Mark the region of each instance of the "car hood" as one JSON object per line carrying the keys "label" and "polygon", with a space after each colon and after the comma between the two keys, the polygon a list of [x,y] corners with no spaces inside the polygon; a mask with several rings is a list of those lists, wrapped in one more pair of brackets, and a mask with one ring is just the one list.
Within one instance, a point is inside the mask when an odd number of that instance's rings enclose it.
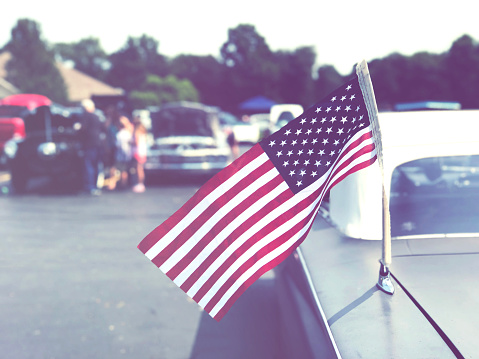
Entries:
{"label": "car hood", "polygon": [[397,254],[393,257],[391,269],[394,278],[413,300],[417,302],[420,309],[432,319],[432,324],[437,326],[459,351],[465,357],[473,357],[479,353],[479,343],[477,339],[477,324],[479,320],[479,287],[477,283],[477,275],[479,271],[479,238],[475,237],[468,238],[447,238],[408,240],[405,244],[409,253]]}

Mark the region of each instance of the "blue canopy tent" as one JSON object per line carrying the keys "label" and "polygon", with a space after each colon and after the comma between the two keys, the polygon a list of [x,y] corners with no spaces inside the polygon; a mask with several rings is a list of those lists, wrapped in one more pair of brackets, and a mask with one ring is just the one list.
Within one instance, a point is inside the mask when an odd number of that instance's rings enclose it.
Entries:
{"label": "blue canopy tent", "polygon": [[270,99],[263,96],[256,96],[245,101],[239,104],[238,108],[240,112],[244,114],[265,113],[269,113],[272,106],[276,104],[276,102]]}

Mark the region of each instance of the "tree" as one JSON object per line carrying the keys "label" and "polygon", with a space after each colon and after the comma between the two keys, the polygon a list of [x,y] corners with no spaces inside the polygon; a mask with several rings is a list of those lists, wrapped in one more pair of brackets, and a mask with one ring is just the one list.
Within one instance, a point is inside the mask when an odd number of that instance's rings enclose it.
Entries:
{"label": "tree", "polygon": [[324,65],[319,68],[317,72],[317,78],[314,82],[314,92],[316,96],[315,102],[322,99],[326,96],[332,91],[344,83],[344,78],[337,71],[333,66],[329,65]]}
{"label": "tree", "polygon": [[198,91],[200,95],[200,101],[206,104],[220,106],[220,102],[221,94],[223,90],[222,85],[224,74],[224,67],[212,56],[179,55],[170,62],[170,70],[173,75],[180,79],[188,79]]}
{"label": "tree", "polygon": [[301,47],[292,52],[280,51],[275,53],[276,64],[279,64],[279,81],[277,85],[279,96],[278,101],[285,103],[297,103],[303,105],[303,107],[308,107],[317,99],[314,93],[314,82],[312,77],[312,73],[316,58],[316,53],[312,47]]}
{"label": "tree", "polygon": [[190,81],[185,79],[181,80],[172,75],[162,78],[155,75],[149,75],[147,79],[140,89],[132,91],[129,96],[129,100],[134,108],[145,108],[149,106],[159,106],[168,102],[185,101],[189,101],[198,102],[199,97],[197,91],[191,83]]}
{"label": "tree", "polygon": [[63,61],[72,61],[76,69],[97,79],[103,80],[106,76],[107,70],[110,66],[107,55],[101,46],[99,39],[90,37],[90,38],[83,39],[75,43],[59,43],[54,45],[55,52],[60,56]]}
{"label": "tree", "polygon": [[445,65],[447,69],[446,75],[452,91],[453,100],[461,102],[464,108],[479,108],[479,99],[477,95],[479,88],[479,48],[475,41],[468,35],[464,35],[454,42],[445,57]]}
{"label": "tree", "polygon": [[276,98],[278,97],[277,85],[279,77],[279,66],[275,61],[274,55],[266,43],[264,38],[257,33],[254,26],[244,24],[228,31],[228,39],[221,48],[221,54],[222,62],[225,66],[225,79],[228,85],[223,88],[223,100],[226,105],[230,107],[234,107],[240,102],[252,96],[261,95]]}
{"label": "tree", "polygon": [[165,58],[157,52],[158,42],[145,34],[138,38],[129,37],[123,48],[110,56],[111,68],[106,78],[107,82],[114,86],[122,88],[127,91],[131,91],[137,89],[145,82],[148,75],[153,74],[159,76],[166,75],[167,71],[167,66]]}
{"label": "tree", "polygon": [[4,48],[10,52],[12,57],[7,66],[7,80],[26,93],[35,93],[44,95],[57,102],[64,104],[68,102],[66,86],[62,77],[55,63],[54,53],[47,46],[41,38],[41,33],[40,26],[34,21],[27,19],[20,19],[11,32],[11,39]]}

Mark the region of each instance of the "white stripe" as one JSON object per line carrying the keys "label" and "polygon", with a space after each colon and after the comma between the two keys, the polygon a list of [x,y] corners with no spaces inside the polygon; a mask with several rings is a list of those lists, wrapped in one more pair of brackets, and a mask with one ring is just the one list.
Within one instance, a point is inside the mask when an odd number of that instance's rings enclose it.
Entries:
{"label": "white stripe", "polygon": [[[205,307],[222,286],[243,264],[257,253],[263,248],[278,238],[296,225],[310,214],[316,202],[315,201],[291,219],[278,227],[252,246],[231,265],[215,283],[211,288],[198,303],[200,306]],[[293,235],[294,240],[298,239]]]}
{"label": "white stripe", "polygon": [[[304,199],[309,196],[309,192],[300,192],[295,195],[289,200],[284,202],[257,222],[240,236],[217,258],[188,291],[187,294],[191,297],[193,297],[215,272],[228,258],[234,252],[244,243],[258,232],[264,227],[285,213]],[[322,185],[327,177],[328,172],[310,186],[317,189]]]}
{"label": "white stripe", "polygon": [[237,217],[230,223],[215,237],[214,241],[211,241],[185,269],[173,280],[180,287],[188,278],[211,254],[229,235],[247,220],[254,215],[273,200],[275,199],[282,193],[289,188],[285,182],[281,182],[277,187],[270,191]]}
{"label": "white stripe", "polygon": [[186,256],[188,256],[189,251],[224,217],[231,211],[258,189],[267,183],[279,174],[275,167],[257,179],[232,198],[226,203],[212,216],[194,233],[191,236],[181,247],[176,250],[160,268],[165,274],[178,263],[182,259]]}
{"label": "white stripe", "polygon": [[[210,312],[210,316],[214,317],[219,311],[241,286],[252,276],[259,270],[268,263],[282,254],[290,248],[297,243],[297,242],[306,232],[310,227],[315,217],[315,213],[309,221],[307,225],[301,228],[299,232],[288,240],[259,260],[255,264],[242,274],[226,292]],[[313,203],[316,205],[319,198]],[[316,213],[319,206],[315,211]]]}
{"label": "white stripe", "polygon": [[145,254],[151,261],[180,234],[183,229],[193,222],[196,217],[209,207],[212,202],[213,202],[228,190],[245,177],[268,160],[268,156],[264,153],[263,153],[252,161],[215,189],[201,201],[176,225],[163,237],[154,244]]}

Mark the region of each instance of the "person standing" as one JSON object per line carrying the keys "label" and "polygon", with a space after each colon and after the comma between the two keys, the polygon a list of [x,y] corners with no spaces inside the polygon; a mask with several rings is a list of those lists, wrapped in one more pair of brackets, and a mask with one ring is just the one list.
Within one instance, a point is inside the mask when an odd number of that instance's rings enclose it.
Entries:
{"label": "person standing", "polygon": [[102,150],[104,145],[105,135],[104,127],[99,117],[95,112],[95,105],[93,101],[89,99],[84,99],[81,104],[83,109],[84,110],[80,116],[82,144],[84,155],[84,190],[91,195],[100,195],[102,190],[97,187],[98,174]]}
{"label": "person standing", "polygon": [[119,130],[116,135],[116,167],[120,172],[119,186],[122,190],[128,187],[130,178],[130,169],[132,165],[132,152],[133,132],[134,130],[133,125],[130,121],[126,116],[121,116],[119,120]]}
{"label": "person standing", "polygon": [[145,182],[144,163],[146,162],[147,152],[147,131],[145,127],[142,123],[140,118],[136,117],[134,120],[134,124],[133,145],[132,147],[133,159],[136,165],[137,180],[137,184],[133,187],[133,191],[137,193],[145,192],[144,180]]}

